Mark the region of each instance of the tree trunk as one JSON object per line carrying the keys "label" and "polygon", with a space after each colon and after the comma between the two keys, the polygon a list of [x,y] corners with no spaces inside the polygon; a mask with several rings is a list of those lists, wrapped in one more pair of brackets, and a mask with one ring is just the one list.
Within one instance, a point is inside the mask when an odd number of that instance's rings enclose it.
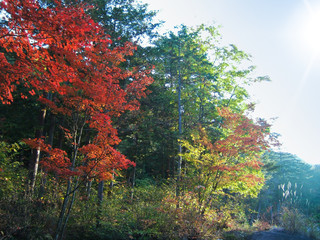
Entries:
{"label": "tree trunk", "polygon": [[[179,138],[181,137],[182,133],[182,113],[181,94],[181,80],[180,61],[180,42],[179,45],[179,74],[178,81],[179,79],[178,86],[178,111],[179,117],[178,122],[179,134]],[[177,178],[176,193],[176,197],[179,198],[180,194],[180,186],[181,176],[182,158],[181,154],[182,152],[182,147],[180,143],[179,144],[179,156],[177,168]],[[179,207],[179,203],[178,202],[177,207]]]}
{"label": "tree trunk", "polygon": [[65,232],[66,227],[71,211],[72,208],[74,203],[77,190],[79,179],[78,177],[77,180],[74,186],[74,190],[73,191],[72,196],[68,209],[65,220],[62,227],[61,232],[61,237],[60,239],[62,240]]}
{"label": "tree trunk", "polygon": [[[56,118],[55,120],[55,115],[51,113],[50,116],[50,125],[49,132],[47,140],[47,143],[52,146],[53,146],[53,140],[54,136],[55,124]],[[47,173],[46,171],[42,169],[42,173],[41,184],[40,186],[38,198],[41,199],[45,193],[45,187],[47,180]]]}
{"label": "tree trunk", "polygon": [[[39,145],[37,148],[32,150],[32,154],[31,159],[29,163],[29,177],[28,192],[31,196],[33,195],[36,182],[36,177],[38,173],[40,157],[41,150]],[[46,109],[42,109],[39,115],[39,126],[35,133],[35,138],[39,139],[42,137],[46,114]]]}
{"label": "tree trunk", "polygon": [[112,192],[114,185],[114,180],[113,182],[114,177],[114,173],[111,175],[113,176],[110,182],[107,196],[109,198],[111,198]]}
{"label": "tree trunk", "polygon": [[96,226],[98,229],[101,225],[101,221],[102,209],[103,193],[104,185],[104,181],[100,181],[98,185],[98,206],[97,211]]}
{"label": "tree trunk", "polygon": [[[68,181],[68,184],[66,194],[63,203],[60,213],[58,222],[57,227],[56,233],[55,240],[62,240],[65,232],[66,227],[75,199],[77,189],[79,182],[79,178],[76,179],[78,180],[74,183],[74,187],[72,187],[72,178],[70,177]],[[70,196],[72,192],[72,197],[70,201]]]}
{"label": "tree trunk", "polygon": [[92,181],[88,181],[87,184],[86,190],[87,194],[87,199],[89,200],[91,195],[91,191]]}
{"label": "tree trunk", "polygon": [[57,240],[61,239],[61,232],[64,219],[65,214],[69,200],[69,198],[71,190],[71,176],[68,181],[66,195],[65,195],[63,203],[61,209],[58,221],[56,232],[55,240]]}
{"label": "tree trunk", "polygon": [[[67,188],[62,207],[60,213],[57,226],[55,240],[61,240],[63,237],[65,230],[69,217],[75,198],[76,192],[79,186],[79,176],[76,181],[73,188],[72,185],[72,181],[73,177],[69,177],[68,181]],[[79,114],[76,113],[74,117],[73,134],[73,141],[72,162],[71,171],[75,170],[76,165],[76,161],[81,142],[82,135],[83,133],[83,129],[86,122],[86,116],[82,119],[82,123],[80,123],[80,118]],[[72,193],[72,197],[70,201],[70,196]]]}
{"label": "tree trunk", "polygon": [[86,192],[87,196],[85,208],[85,212],[87,212],[90,206],[89,207],[90,202],[91,192],[92,184],[92,180],[87,180],[86,187]]}

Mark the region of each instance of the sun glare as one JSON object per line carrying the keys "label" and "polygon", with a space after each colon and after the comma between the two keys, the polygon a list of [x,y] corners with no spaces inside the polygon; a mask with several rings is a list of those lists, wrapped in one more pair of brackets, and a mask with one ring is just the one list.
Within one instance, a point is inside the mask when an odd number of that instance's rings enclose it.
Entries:
{"label": "sun glare", "polygon": [[305,44],[307,44],[307,48],[315,54],[319,55],[320,51],[320,5],[315,6],[311,6],[310,2],[306,0],[304,1],[308,10],[308,14],[306,17],[305,22],[303,25],[302,37]]}

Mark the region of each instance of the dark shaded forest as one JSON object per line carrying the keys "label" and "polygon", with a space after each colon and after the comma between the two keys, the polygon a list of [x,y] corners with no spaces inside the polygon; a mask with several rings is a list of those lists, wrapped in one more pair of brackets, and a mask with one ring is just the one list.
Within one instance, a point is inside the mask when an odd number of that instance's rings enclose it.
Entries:
{"label": "dark shaded forest", "polygon": [[0,239],[56,239],[250,239],[252,233],[277,227],[293,234],[298,233],[318,240],[320,235],[320,167],[308,165],[293,154],[275,151],[280,145],[270,123],[261,118],[253,119],[254,106],[247,90],[248,86],[271,80],[266,76],[256,76],[251,56],[233,45],[223,46],[220,42],[221,37],[217,27],[202,25],[192,29],[183,25],[163,35],[157,34],[161,23],[154,20],[157,13],[135,0],[4,0],[1,1],[0,42]]}

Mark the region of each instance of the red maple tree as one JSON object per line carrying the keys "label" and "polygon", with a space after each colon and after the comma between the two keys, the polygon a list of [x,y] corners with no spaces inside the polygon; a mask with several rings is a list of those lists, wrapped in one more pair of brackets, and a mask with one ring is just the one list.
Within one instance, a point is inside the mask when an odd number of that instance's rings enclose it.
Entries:
{"label": "red maple tree", "polygon": [[[0,101],[4,104],[9,104],[14,101],[13,93],[19,85],[28,90],[26,94],[21,93],[21,98],[28,98],[28,95],[38,96],[38,100],[44,107],[43,113],[47,110],[54,114],[64,116],[67,120],[65,125],[59,127],[64,131],[65,139],[69,143],[67,149],[53,147],[44,140],[40,130],[34,139],[24,140],[30,147],[36,149],[38,158],[40,151],[45,153],[40,162],[46,171],[53,171],[57,175],[68,179],[68,187],[65,198],[64,209],[68,203],[68,196],[75,192],[76,188],[72,191],[69,185],[72,176],[80,176],[84,178],[95,177],[101,180],[110,179],[114,171],[135,165],[113,147],[121,142],[111,120],[118,117],[125,111],[139,109],[139,104],[138,100],[146,95],[146,86],[152,83],[152,78],[148,77],[149,71],[136,68],[124,70],[118,66],[125,61],[125,57],[133,54],[136,47],[129,42],[120,47],[111,48],[111,40],[99,24],[94,22],[86,12],[88,7],[83,4],[79,6],[62,4],[62,1],[55,0],[50,7],[35,0],[2,0],[0,6],[3,11],[3,19],[0,30]],[[91,134],[88,142],[83,140],[83,130],[85,126]],[[34,162],[34,177],[35,179],[39,159]],[[63,232],[63,220],[57,230]],[[64,218],[64,212],[60,218]]]}
{"label": "red maple tree", "polygon": [[[22,85],[29,90],[29,94],[39,96],[38,100],[46,106],[52,113],[65,115],[72,119],[69,128],[63,128],[66,134],[70,133],[75,151],[78,151],[80,142],[79,133],[80,125],[87,125],[96,131],[96,136],[92,143],[81,148],[80,152],[85,155],[86,167],[80,165],[78,170],[73,162],[54,167],[50,164],[59,165],[58,158],[65,159],[61,162],[68,162],[70,158],[64,157],[67,153],[41,142],[41,147],[50,157],[43,159],[44,165],[47,169],[66,168],[73,164],[73,173],[79,171],[88,172],[89,166],[102,170],[102,164],[109,165],[107,169],[127,167],[130,162],[123,156],[111,147],[119,143],[116,131],[112,126],[111,117],[117,117],[126,110],[135,110],[140,106],[137,100],[145,95],[146,86],[153,82],[146,71],[135,69],[124,71],[118,65],[124,61],[126,55],[132,55],[136,47],[131,43],[126,43],[125,46],[110,49],[111,42],[108,36],[99,25],[92,20],[85,12],[84,6],[64,6],[59,1],[55,1],[55,6],[51,8],[41,6],[37,0],[5,0],[0,3],[6,14],[7,23],[0,28],[0,44],[1,48],[0,59],[0,100],[4,103],[8,104],[13,101],[12,93],[16,90],[17,85]],[[37,139],[26,141],[33,147],[39,147],[38,137]],[[124,88],[120,86],[120,82],[130,78],[129,84]],[[94,162],[100,159],[101,163],[89,164],[90,158]],[[109,175],[101,172],[100,177]],[[21,94],[23,98],[29,97]]]}

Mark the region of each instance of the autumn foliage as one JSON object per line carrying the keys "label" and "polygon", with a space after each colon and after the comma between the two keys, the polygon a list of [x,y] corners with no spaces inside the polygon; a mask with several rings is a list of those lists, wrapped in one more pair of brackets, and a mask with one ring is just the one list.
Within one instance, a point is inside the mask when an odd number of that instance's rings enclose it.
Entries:
{"label": "autumn foliage", "polygon": [[[146,87],[153,81],[148,75],[148,71],[136,68],[123,70],[118,66],[125,60],[125,56],[132,55],[136,47],[130,42],[121,47],[111,48],[111,41],[103,29],[86,14],[87,6],[66,6],[58,1],[54,1],[54,7],[41,6],[38,1],[30,0],[8,0],[0,2],[1,7],[5,12],[7,23],[2,25],[0,32],[0,77],[1,81],[0,90],[0,100],[4,103],[9,104],[14,101],[13,94],[19,84],[28,90],[28,94],[21,93],[21,98],[28,98],[28,95],[36,95],[40,103],[54,114],[63,115],[70,118],[69,125],[60,127],[65,133],[66,139],[74,149],[73,154],[81,153],[82,163],[78,163],[62,149],[55,148],[45,143],[43,139],[29,139],[24,141],[34,148],[39,147],[46,155],[41,161],[44,168],[55,172],[61,176],[79,175],[94,176],[104,179],[110,179],[110,172],[127,167],[133,164],[112,147],[121,141],[117,136],[117,132],[112,125],[112,118],[118,117],[125,111],[138,109],[139,105],[137,99],[145,96]],[[96,133],[90,144],[82,145],[81,136],[84,125]]]}
{"label": "autumn foliage", "polygon": [[270,126],[263,121],[256,123],[243,114],[234,113],[228,108],[222,108],[218,110],[219,114],[224,120],[220,128],[221,134],[220,138],[214,142],[209,138],[205,129],[201,126],[196,130],[192,136],[192,141],[182,141],[182,145],[186,148],[186,153],[182,154],[188,165],[186,179],[193,183],[194,191],[198,192],[200,208],[205,209],[213,194],[225,194],[227,192],[236,193],[245,196],[256,196],[262,187],[264,182],[264,177],[261,171],[262,163],[259,158],[265,150],[269,148],[270,142],[268,137]]}

